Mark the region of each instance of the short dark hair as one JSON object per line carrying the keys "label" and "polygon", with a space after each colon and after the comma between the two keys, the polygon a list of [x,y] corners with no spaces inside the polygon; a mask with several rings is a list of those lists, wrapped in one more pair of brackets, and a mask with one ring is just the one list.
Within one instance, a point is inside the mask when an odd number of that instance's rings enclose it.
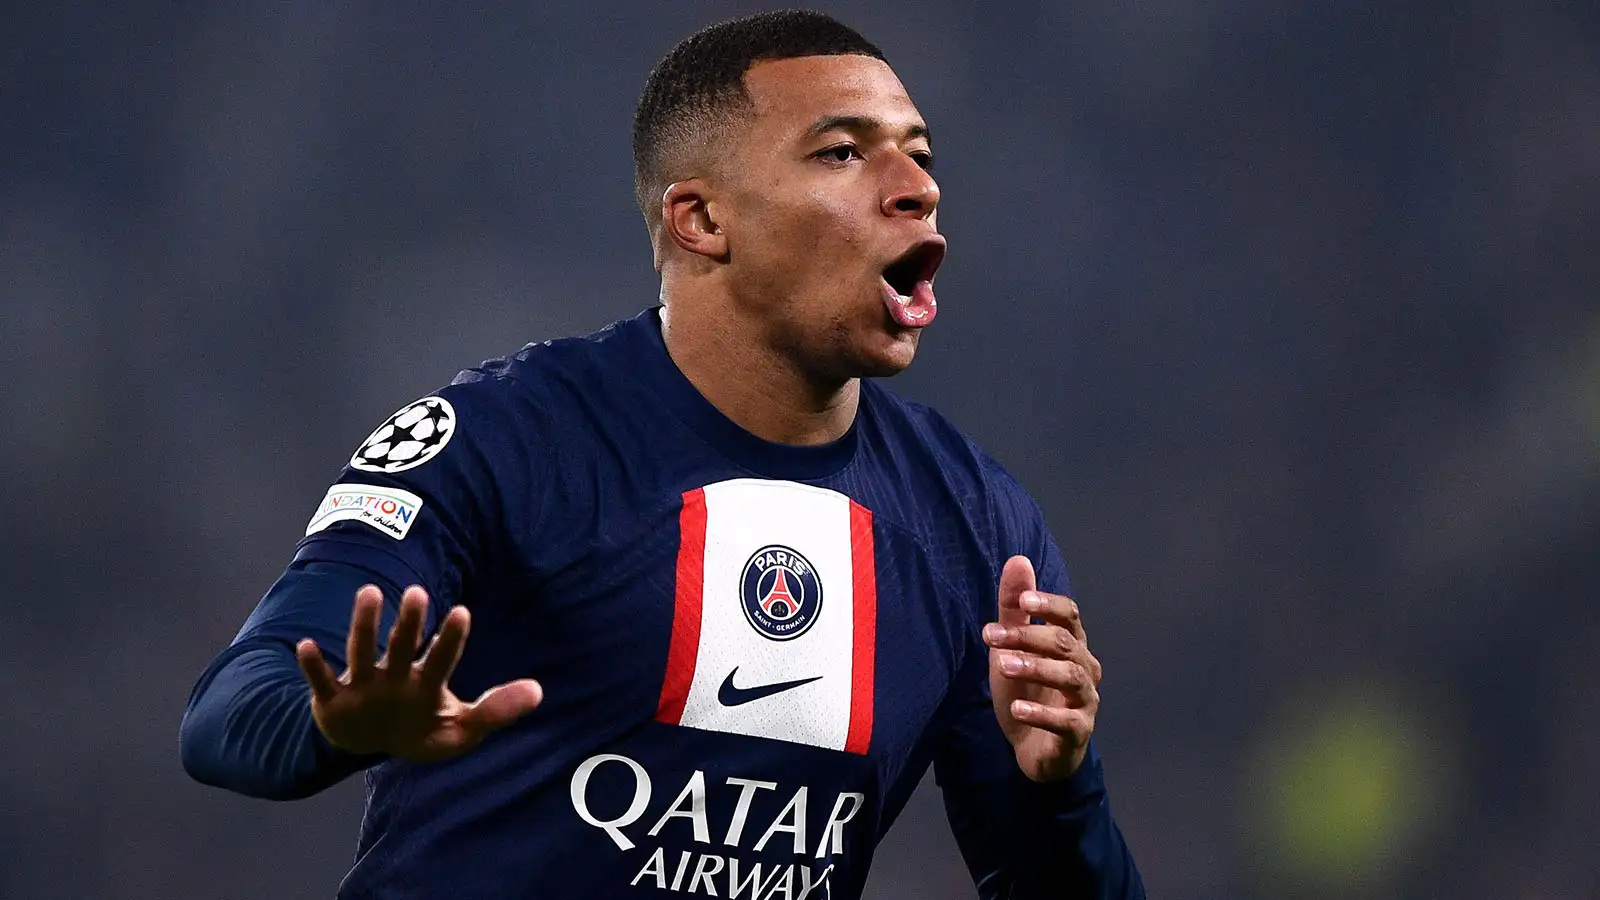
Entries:
{"label": "short dark hair", "polygon": [[658,63],[649,76],[635,114],[632,133],[636,202],[652,230],[674,158],[752,102],[743,84],[743,75],[755,62],[827,55],[862,55],[884,60],[883,52],[850,27],[825,14],[806,10],[784,10],[764,13],[711,25],[681,41]]}

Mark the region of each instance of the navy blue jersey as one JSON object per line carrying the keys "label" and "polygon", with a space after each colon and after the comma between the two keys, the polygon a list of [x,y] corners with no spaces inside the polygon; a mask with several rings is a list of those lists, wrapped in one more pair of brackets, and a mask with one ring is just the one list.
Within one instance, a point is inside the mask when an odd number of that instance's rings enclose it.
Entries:
{"label": "navy blue jersey", "polygon": [[[351,570],[395,593],[413,583],[430,592],[429,630],[457,603],[471,608],[473,629],[450,687],[463,698],[512,679],[535,677],[545,686],[544,705],[468,754],[437,764],[347,757],[307,727],[303,686],[279,688],[266,738],[214,737],[234,747],[206,779],[270,796],[298,796],[366,767],[370,794],[356,862],[340,898],[717,896],[850,898],[859,895],[874,848],[932,763],[964,854],[984,896],[1143,896],[1135,869],[1109,812],[1096,754],[1068,782],[1037,786],[1023,778],[991,708],[981,624],[994,619],[1000,565],[1017,553],[1034,561],[1041,590],[1068,593],[1067,572],[1036,505],[1003,469],[937,414],[864,380],[856,422],[829,446],[779,446],[754,437],[720,414],[679,372],[664,349],[656,309],[587,337],[538,344],[471,370],[390,417],[363,443],[315,512],[285,580],[327,579],[340,587],[311,603],[275,589],[197,690],[190,713],[220,691],[213,675],[248,648],[281,650],[309,633],[338,660],[354,583],[332,574]],[[298,753],[306,762],[263,788],[259,772],[230,785],[229,767],[272,766],[271,753]]]}

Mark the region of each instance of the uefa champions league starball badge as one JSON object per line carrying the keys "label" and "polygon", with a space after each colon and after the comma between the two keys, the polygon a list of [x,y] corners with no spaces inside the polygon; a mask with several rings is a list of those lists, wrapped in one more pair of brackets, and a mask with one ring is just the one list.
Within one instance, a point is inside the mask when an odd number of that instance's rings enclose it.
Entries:
{"label": "uefa champions league starball badge", "polygon": [[453,406],[444,398],[431,396],[417,400],[400,409],[369,435],[349,461],[349,465],[357,470],[382,473],[395,473],[411,469],[428,461],[442,451],[456,430],[456,415]]}

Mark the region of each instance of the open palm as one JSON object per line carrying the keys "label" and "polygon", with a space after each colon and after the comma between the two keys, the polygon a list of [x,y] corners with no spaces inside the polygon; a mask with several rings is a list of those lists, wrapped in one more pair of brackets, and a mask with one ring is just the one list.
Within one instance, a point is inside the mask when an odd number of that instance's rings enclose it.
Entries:
{"label": "open palm", "polygon": [[429,596],[417,585],[406,590],[383,657],[378,659],[377,641],[383,598],[377,586],[367,585],[356,593],[348,641],[346,672],[336,676],[313,640],[301,640],[295,649],[298,662],[311,691],[311,708],[316,725],[334,746],[358,754],[382,753],[417,762],[434,761],[458,755],[476,747],[486,736],[536,708],[543,698],[539,682],[525,678],[490,688],[470,704],[461,700],[446,685],[464,649],[471,617],[465,607],[452,608],[426,651],[419,657]]}

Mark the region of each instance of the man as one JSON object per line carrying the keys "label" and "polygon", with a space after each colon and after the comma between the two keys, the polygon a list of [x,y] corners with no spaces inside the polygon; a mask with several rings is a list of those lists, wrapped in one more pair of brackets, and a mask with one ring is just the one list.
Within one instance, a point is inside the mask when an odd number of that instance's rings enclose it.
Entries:
{"label": "man", "polygon": [[880,52],[854,31],[820,14],[783,11],[712,26],[681,43],[652,72],[634,122],[637,190],[662,278],[661,306],[589,337],[546,343],[463,373],[449,387],[402,408],[364,442],[314,515],[292,564],[196,686],[182,727],[183,762],[196,779],[258,797],[304,797],[364,769],[371,789],[357,858],[340,898],[709,896],[765,898],[858,897],[873,851],[931,762],[943,788],[953,828],[982,897],[1143,897],[1139,876],[1107,805],[1101,766],[1091,744],[1101,674],[1038,507],[1002,469],[933,412],[901,401],[868,379],[904,370],[937,310],[931,282],[943,258],[928,130]]}

